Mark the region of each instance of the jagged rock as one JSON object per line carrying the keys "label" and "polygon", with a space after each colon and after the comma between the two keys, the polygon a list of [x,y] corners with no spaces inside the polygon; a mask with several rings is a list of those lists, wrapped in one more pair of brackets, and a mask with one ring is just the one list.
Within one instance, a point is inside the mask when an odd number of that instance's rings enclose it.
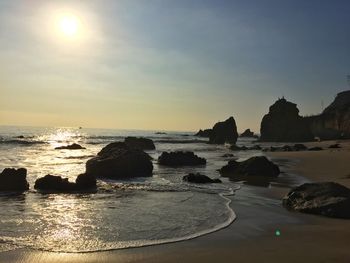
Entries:
{"label": "jagged rock", "polygon": [[257,137],[253,134],[255,133],[250,130],[251,129],[246,129],[240,136],[241,137]]}
{"label": "jagged rock", "polygon": [[158,161],[159,164],[169,166],[188,166],[205,165],[207,161],[203,158],[199,157],[192,152],[188,151],[185,152],[181,151],[178,151],[174,152],[164,152],[159,156]]}
{"label": "jagged rock", "polygon": [[155,148],[155,146],[152,140],[150,139],[138,137],[126,137],[124,141],[127,146],[134,149],[147,150],[154,150]]}
{"label": "jagged rock", "polygon": [[324,183],[307,183],[297,187],[291,190],[283,199],[283,205],[287,208],[291,210],[307,213],[339,218],[350,218],[350,189],[346,187],[336,183],[332,182],[326,182]]}
{"label": "jagged rock", "polygon": [[209,129],[201,130],[201,129],[194,135],[196,136],[209,138],[211,134],[212,130],[213,129]]}
{"label": "jagged rock", "polygon": [[73,150],[82,149],[86,149],[86,148],[81,146],[81,145],[74,143],[73,144],[64,146],[57,147],[54,149],[64,149]]}
{"label": "jagged rock", "polygon": [[337,149],[341,148],[340,144],[333,144],[328,147],[331,149]]}
{"label": "jagged rock", "polygon": [[226,120],[225,121],[216,123],[212,129],[212,131],[209,138],[209,143],[216,144],[221,144],[228,143],[235,144],[237,140],[238,136],[237,129],[235,121],[233,117],[231,117]]}
{"label": "jagged rock", "polygon": [[222,176],[240,180],[245,179],[249,179],[249,177],[277,177],[280,172],[279,167],[265,157],[263,156],[257,156],[248,159],[248,160],[242,162],[238,162],[234,160],[230,160],[226,166],[222,167],[219,171]]}
{"label": "jagged rock", "polygon": [[21,168],[17,169],[13,168],[6,168],[1,172],[0,177],[0,191],[10,191],[21,192],[25,191],[29,189],[29,185],[26,179],[27,171],[25,168]]}
{"label": "jagged rock", "polygon": [[97,178],[106,178],[117,179],[135,177],[145,177],[152,176],[153,167],[150,156],[141,150],[137,149],[133,149],[129,147],[123,142],[114,142],[116,143],[111,143],[106,146],[99,152],[97,156],[87,161],[86,166],[86,173],[93,176]]}
{"label": "jagged rock", "polygon": [[207,183],[221,183],[221,180],[219,179],[212,179],[207,176],[203,175],[199,173],[193,174],[195,173],[191,173],[183,177],[183,181],[189,182],[192,183],[204,184]]}
{"label": "jagged rock", "polygon": [[261,123],[261,134],[260,141],[279,142],[292,142],[311,141],[314,139],[314,135],[312,134],[308,123],[303,117],[299,116],[299,111],[295,103],[290,102],[283,98],[276,101],[269,109],[269,113],[264,116]]}

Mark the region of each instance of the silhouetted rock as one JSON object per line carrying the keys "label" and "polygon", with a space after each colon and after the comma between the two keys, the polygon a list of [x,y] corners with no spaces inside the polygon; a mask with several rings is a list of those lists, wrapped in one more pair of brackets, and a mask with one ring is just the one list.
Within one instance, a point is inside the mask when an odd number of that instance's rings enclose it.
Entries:
{"label": "silhouetted rock", "polygon": [[97,156],[87,161],[86,166],[86,173],[93,176],[97,178],[108,178],[115,179],[135,177],[145,177],[152,176],[153,167],[150,156],[141,150],[137,149],[133,149],[129,147],[123,142],[114,142],[116,143],[111,143],[106,146],[99,152]]}
{"label": "silhouetted rock", "polygon": [[320,147],[311,147],[313,148],[309,148],[308,151],[320,151],[324,149]]}
{"label": "silhouetted rock", "polygon": [[299,111],[296,104],[290,102],[283,98],[276,101],[269,109],[269,113],[264,116],[261,123],[261,134],[260,141],[283,142],[313,141],[314,137],[312,134],[308,123],[303,117],[299,116]]}
{"label": "silhouetted rock", "polygon": [[296,151],[305,151],[309,149],[303,144],[294,144],[293,148],[295,152]]}
{"label": "silhouetted rock", "polygon": [[0,191],[11,191],[20,192],[25,191],[29,189],[29,185],[26,179],[27,171],[25,168],[13,169],[15,168],[6,168],[1,172],[0,177]]}
{"label": "silhouetted rock", "polygon": [[86,149],[86,148],[81,146],[81,145],[74,143],[73,144],[64,146],[57,147],[54,149],[64,149],[73,150],[82,149]]}
{"label": "silhouetted rock", "polygon": [[340,144],[333,144],[328,147],[331,149],[336,149],[341,148]]}
{"label": "silhouetted rock", "polygon": [[228,143],[235,144],[237,140],[238,136],[237,129],[235,121],[233,117],[229,117],[226,121],[216,123],[212,129],[212,131],[209,138],[209,143],[216,144],[221,144]]}
{"label": "silhouetted rock", "polygon": [[155,148],[155,146],[152,140],[150,139],[138,137],[126,137],[124,141],[127,146],[134,149],[147,150],[154,150]]}
{"label": "silhouetted rock", "polygon": [[22,135],[19,136],[18,136],[15,138],[23,139],[26,137]]}
{"label": "silhouetted rock", "polygon": [[241,137],[255,137],[254,132],[253,133],[250,129],[246,129],[240,136]]}
{"label": "silhouetted rock", "polygon": [[242,146],[238,146],[234,144],[235,145],[231,145],[230,148],[231,150],[236,151],[240,151],[255,150],[262,150],[261,146],[259,145],[255,145],[251,147]]}
{"label": "silhouetted rock", "polygon": [[280,172],[279,167],[265,157],[263,156],[257,156],[248,159],[248,160],[242,162],[238,162],[234,160],[230,160],[226,166],[222,167],[219,171],[222,176],[227,177],[239,179],[249,179],[249,177],[257,176],[258,177],[277,177]]}
{"label": "silhouetted rock", "polygon": [[75,182],[76,184],[76,188],[81,190],[88,189],[94,189],[97,187],[96,182],[97,184],[96,179],[93,175],[89,174],[82,174],[78,175]]}
{"label": "silhouetted rock", "polygon": [[330,182],[324,183],[307,183],[297,187],[291,190],[283,199],[283,204],[286,208],[300,212],[321,215],[330,217],[343,218],[350,218],[350,189],[346,188],[346,187],[336,183]]}
{"label": "silhouetted rock", "polygon": [[164,135],[168,133],[164,132],[155,132],[155,134],[160,135]]}
{"label": "silhouetted rock", "polygon": [[209,138],[211,134],[212,130],[213,129],[209,129],[201,130],[201,129],[194,135],[196,136]]}
{"label": "silhouetted rock", "polygon": [[160,157],[159,155],[158,162],[159,164],[169,166],[188,166],[205,165],[207,161],[203,158],[199,157],[192,152],[188,151],[185,152],[181,151],[177,151],[175,152],[163,152]]}
{"label": "silhouetted rock", "polygon": [[189,182],[192,183],[202,184],[209,183],[221,183],[221,180],[219,179],[212,179],[207,176],[203,175],[199,173],[193,174],[195,173],[191,173],[183,177],[183,181]]}

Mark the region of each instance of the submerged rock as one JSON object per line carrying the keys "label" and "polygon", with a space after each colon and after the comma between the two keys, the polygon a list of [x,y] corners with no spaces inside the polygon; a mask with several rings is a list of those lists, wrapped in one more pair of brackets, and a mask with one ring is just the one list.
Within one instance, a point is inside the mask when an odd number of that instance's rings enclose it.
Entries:
{"label": "submerged rock", "polygon": [[154,150],[155,148],[155,146],[152,140],[147,138],[137,137],[126,137],[124,141],[127,146],[134,149],[147,150]]}
{"label": "submerged rock", "polygon": [[164,152],[159,156],[158,161],[159,164],[169,166],[188,166],[205,165],[207,161],[203,158],[199,157],[192,152],[188,151],[184,152],[185,151],[178,151],[174,152]]}
{"label": "submerged rock", "polygon": [[97,156],[87,161],[86,166],[86,174],[91,175],[97,178],[106,178],[117,179],[135,177],[145,177],[152,176],[153,167],[150,156],[141,150],[131,148],[122,142],[114,142],[116,143],[111,143],[106,146],[99,152]]}
{"label": "submerged rock", "polygon": [[324,149],[320,147],[311,147],[313,148],[309,148],[308,151],[321,151]]}
{"label": "submerged rock", "polygon": [[193,174],[195,173],[191,173],[183,177],[183,181],[189,182],[192,183],[204,184],[207,183],[221,183],[221,180],[219,179],[212,179],[205,175],[203,175],[199,173]]}
{"label": "submerged rock", "polygon": [[0,177],[0,191],[11,191],[20,192],[25,191],[29,189],[29,185],[26,179],[27,174],[27,170],[24,168],[14,169],[16,168],[6,168],[1,172]]}
{"label": "submerged rock", "polygon": [[346,187],[336,183],[332,182],[327,182],[325,183],[307,183],[297,187],[291,190],[283,199],[283,205],[287,208],[291,210],[307,213],[339,218],[350,218],[350,189]]}
{"label": "submerged rock", "polygon": [[257,156],[248,159],[248,160],[242,162],[238,162],[234,160],[230,160],[226,166],[222,167],[219,171],[222,176],[240,180],[245,179],[249,179],[249,177],[277,177],[280,172],[279,167],[265,157],[263,156]]}
{"label": "submerged rock", "polygon": [[236,123],[233,117],[231,117],[226,120],[225,121],[216,123],[212,129],[212,131],[209,138],[209,143],[216,144],[221,144],[228,143],[235,144],[237,140],[238,136],[237,130]]}
{"label": "submerged rock", "polygon": [[64,146],[57,147],[54,149],[64,149],[73,150],[82,149],[86,149],[86,148],[81,146],[81,145],[74,143],[73,144]]}

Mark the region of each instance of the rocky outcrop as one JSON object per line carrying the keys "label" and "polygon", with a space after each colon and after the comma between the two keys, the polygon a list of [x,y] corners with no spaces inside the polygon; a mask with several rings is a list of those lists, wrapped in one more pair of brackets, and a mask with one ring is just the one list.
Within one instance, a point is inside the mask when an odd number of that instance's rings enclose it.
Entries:
{"label": "rocky outcrop", "polygon": [[183,177],[183,181],[185,181],[191,183],[203,184],[210,183],[221,183],[221,180],[219,179],[212,179],[205,175],[203,175],[199,173],[193,174],[195,173],[191,173]]}
{"label": "rocky outcrop", "polygon": [[167,166],[188,166],[205,165],[207,161],[203,158],[199,157],[192,152],[188,151],[184,152],[182,151],[179,151],[175,152],[164,152],[159,156],[158,161],[159,164]]}
{"label": "rocky outcrop", "polygon": [[207,129],[203,130],[201,129],[194,135],[196,136],[208,138],[210,137],[212,130],[213,129]]}
{"label": "rocky outcrop", "polygon": [[314,139],[314,135],[312,133],[308,122],[304,118],[299,115],[299,111],[295,103],[290,102],[283,98],[276,101],[269,109],[269,113],[264,116],[261,123],[260,136],[261,141],[276,142],[295,142],[310,141]]}
{"label": "rocky outcrop", "polygon": [[253,138],[257,136],[253,134],[255,133],[250,130],[250,129],[246,129],[240,136],[240,137],[244,137]]}
{"label": "rocky outcrop", "polygon": [[116,143],[111,143],[104,147],[97,155],[97,156],[87,161],[86,166],[86,174],[91,175],[97,178],[105,178],[116,179],[136,177],[145,177],[152,176],[153,167],[150,156],[141,150],[131,148],[122,142],[114,142]]}
{"label": "rocky outcrop", "polygon": [[0,191],[8,191],[21,192],[25,191],[29,189],[29,185],[26,179],[27,174],[27,170],[24,168],[15,169],[13,168],[6,168],[1,172],[0,177]]}
{"label": "rocky outcrop", "polygon": [[231,145],[230,148],[232,151],[243,151],[254,150],[258,150],[256,151],[262,150],[261,146],[260,145],[256,145],[249,147],[245,146]]}
{"label": "rocky outcrop", "polygon": [[265,157],[263,156],[258,156],[247,159],[246,161],[238,162],[234,160],[230,160],[226,166],[222,167],[219,171],[221,175],[225,177],[229,177],[233,179],[242,180],[248,179],[251,177],[277,177],[280,172],[279,167]]}
{"label": "rocky outcrop", "polygon": [[238,136],[237,130],[236,123],[233,117],[231,117],[226,120],[225,121],[216,123],[212,129],[212,131],[209,138],[209,143],[216,144],[221,144],[228,143],[235,144],[237,140]]}
{"label": "rocky outcrop", "polygon": [[324,183],[307,183],[293,189],[283,198],[283,205],[287,208],[291,210],[307,213],[339,218],[350,218],[350,189],[346,187],[336,183],[330,182]]}
{"label": "rocky outcrop", "polygon": [[124,141],[127,146],[133,149],[148,150],[154,150],[155,148],[155,146],[152,140],[150,139],[139,137],[126,137]]}
{"label": "rocky outcrop", "polygon": [[86,149],[86,148],[81,146],[81,145],[74,143],[70,145],[67,145],[54,148],[57,149],[62,149],[75,150],[82,149]]}

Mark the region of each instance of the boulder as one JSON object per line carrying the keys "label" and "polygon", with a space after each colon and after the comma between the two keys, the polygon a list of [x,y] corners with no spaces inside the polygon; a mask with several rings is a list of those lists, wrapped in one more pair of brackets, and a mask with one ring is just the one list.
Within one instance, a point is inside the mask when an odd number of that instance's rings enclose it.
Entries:
{"label": "boulder", "polygon": [[208,183],[221,183],[221,180],[219,179],[212,179],[207,176],[203,175],[199,173],[193,174],[195,173],[191,173],[183,177],[183,181],[185,181],[191,183],[203,184]]}
{"label": "boulder", "polygon": [[283,199],[283,205],[288,209],[300,212],[321,215],[330,217],[343,218],[350,219],[350,189],[346,187],[336,183],[332,182],[325,182],[323,183],[306,183],[291,190]]}
{"label": "boulder", "polygon": [[76,188],[81,190],[88,189],[94,189],[97,187],[96,183],[97,185],[96,179],[93,175],[89,174],[82,174],[78,175],[75,182],[76,184]]}
{"label": "boulder", "polygon": [[260,140],[270,142],[293,142],[312,141],[314,137],[309,126],[309,124],[304,118],[299,115],[299,111],[296,104],[288,101],[284,98],[283,98],[276,101],[269,109],[269,113],[264,116],[262,120],[261,125],[260,131],[261,135]]}
{"label": "boulder", "polygon": [[240,180],[247,179],[250,177],[277,177],[280,172],[279,167],[272,162],[268,160],[265,156],[257,156],[241,162],[238,162],[234,160],[230,160],[226,166],[222,167],[219,171],[222,176]]}
{"label": "boulder", "polygon": [[6,168],[1,172],[0,177],[0,191],[10,191],[21,192],[25,191],[29,189],[29,185],[26,179],[27,174],[27,170],[24,168],[14,169],[16,168]]}
{"label": "boulder", "polygon": [[324,149],[320,147],[311,147],[313,148],[309,148],[308,151],[321,151]]}
{"label": "boulder", "polygon": [[35,183],[34,188],[38,190],[45,191],[70,192],[75,191],[76,187],[75,183],[69,182],[67,178],[63,178],[60,176],[55,176],[49,174],[45,176],[36,180]]}
{"label": "boulder", "polygon": [[333,149],[337,149],[341,148],[340,144],[333,144],[331,145],[327,148]]}
{"label": "boulder", "polygon": [[131,148],[122,142],[114,142],[116,143],[111,143],[104,147],[97,155],[97,156],[87,161],[86,166],[86,174],[91,175],[97,178],[105,178],[116,179],[136,177],[145,177],[152,176],[153,167],[150,156],[141,150]]}
{"label": "boulder", "polygon": [[54,149],[64,149],[73,150],[82,149],[86,149],[86,148],[81,146],[81,145],[74,143],[73,144],[64,146],[57,147]]}
{"label": "boulder", "polygon": [[211,134],[212,130],[213,129],[209,129],[201,130],[201,129],[194,135],[196,136],[209,138]]}
{"label": "boulder", "polygon": [[241,137],[248,137],[252,138],[257,137],[253,134],[255,133],[250,130],[251,129],[246,129],[240,136]]}
{"label": "boulder", "polygon": [[164,152],[159,156],[158,161],[159,164],[167,166],[188,166],[205,165],[207,161],[203,158],[199,157],[192,152],[188,151],[185,152],[181,151],[178,151],[174,152]]}
{"label": "boulder", "polygon": [[238,136],[237,130],[236,123],[233,117],[231,117],[226,120],[225,121],[216,123],[212,129],[212,131],[210,134],[209,139],[209,143],[214,144],[221,144],[228,143],[235,144],[237,140]]}
{"label": "boulder", "polygon": [[125,144],[129,147],[133,149],[146,150],[154,150],[155,148],[155,146],[152,140],[150,139],[139,137],[126,137],[124,141]]}

